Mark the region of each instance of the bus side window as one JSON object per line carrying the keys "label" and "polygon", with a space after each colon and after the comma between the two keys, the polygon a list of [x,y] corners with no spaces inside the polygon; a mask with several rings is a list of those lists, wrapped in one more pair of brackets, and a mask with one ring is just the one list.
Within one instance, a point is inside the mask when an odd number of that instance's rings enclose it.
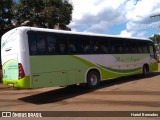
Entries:
{"label": "bus side window", "polygon": [[48,36],[47,39],[48,46],[48,50],[49,54],[55,54],[56,52],[56,38],[53,36]]}
{"label": "bus side window", "polygon": [[56,36],[57,40],[58,45],[57,43],[58,48],[57,53],[58,54],[67,54],[67,37],[66,39],[65,35],[60,34]]}
{"label": "bus side window", "polygon": [[95,41],[94,44],[94,53],[99,53],[100,51],[100,47],[99,43]]}
{"label": "bus side window", "polygon": [[150,55],[153,56],[154,56],[154,48],[152,44],[150,44],[149,47]]}
{"label": "bus side window", "polygon": [[38,36],[37,37],[37,48],[38,54],[45,54],[46,52],[46,44],[45,37],[40,35]]}
{"label": "bus side window", "polygon": [[64,54],[66,49],[66,45],[64,43],[60,43],[59,46],[59,50],[61,54]]}
{"label": "bus side window", "polygon": [[91,48],[90,49],[90,45],[88,43],[86,46],[85,44],[83,48],[85,53],[89,53]]}
{"label": "bus side window", "polygon": [[67,37],[69,38],[68,41],[68,50],[69,54],[76,54],[78,52],[77,49],[78,40],[77,42],[78,39],[78,36],[73,36],[75,35]]}
{"label": "bus side window", "polygon": [[109,52],[109,42],[108,38],[106,39],[104,38],[102,42],[101,48],[104,54],[108,54]]}
{"label": "bus side window", "polygon": [[151,57],[157,59],[156,51],[155,47],[153,43],[151,43],[150,45],[149,43],[149,47],[150,55]]}
{"label": "bus side window", "polygon": [[115,53],[115,44],[113,40],[111,38],[110,45],[110,53],[114,53],[113,54]]}
{"label": "bus side window", "polygon": [[146,45],[144,43],[143,47],[143,51],[144,53],[148,53],[148,50]]}
{"label": "bus side window", "polygon": [[107,53],[108,51],[106,47],[108,46],[105,45],[101,45],[101,49],[103,54]]}
{"label": "bus side window", "polygon": [[75,53],[76,51],[75,45],[73,44],[69,44],[69,52],[71,53]]}
{"label": "bus side window", "polygon": [[91,45],[92,47],[91,43],[92,44],[90,39],[86,36],[82,36],[81,39],[80,41],[79,39],[79,49],[82,55],[83,54],[91,54],[92,49]]}

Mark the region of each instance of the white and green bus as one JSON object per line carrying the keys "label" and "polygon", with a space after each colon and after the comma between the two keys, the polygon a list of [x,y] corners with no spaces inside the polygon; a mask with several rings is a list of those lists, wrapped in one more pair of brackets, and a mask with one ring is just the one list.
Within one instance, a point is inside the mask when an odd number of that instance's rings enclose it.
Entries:
{"label": "white and green bus", "polygon": [[150,39],[134,38],[120,37],[116,36],[95,34],[83,33],[74,32],[41,28],[29,27],[19,27],[9,31],[2,36],[1,43],[1,50],[2,66],[3,76],[2,80],[5,85],[13,86],[19,88],[36,88],[58,86],[66,86],[84,83],[89,87],[93,87],[97,86],[100,81],[107,80],[115,78],[137,74],[141,74],[145,75],[150,72],[158,70],[158,64],[156,59],[155,48],[153,43]]}

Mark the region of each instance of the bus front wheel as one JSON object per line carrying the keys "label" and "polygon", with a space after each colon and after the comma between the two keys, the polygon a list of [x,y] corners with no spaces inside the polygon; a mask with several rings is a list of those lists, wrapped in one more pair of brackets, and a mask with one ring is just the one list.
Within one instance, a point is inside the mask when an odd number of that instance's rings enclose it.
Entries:
{"label": "bus front wheel", "polygon": [[97,87],[100,81],[100,76],[98,72],[96,71],[90,71],[87,76],[87,87],[89,88],[93,88]]}

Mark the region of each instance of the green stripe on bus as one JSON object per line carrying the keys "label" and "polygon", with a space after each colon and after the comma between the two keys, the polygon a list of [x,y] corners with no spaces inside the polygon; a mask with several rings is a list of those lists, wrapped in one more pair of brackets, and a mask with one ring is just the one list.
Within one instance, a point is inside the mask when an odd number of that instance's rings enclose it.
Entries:
{"label": "green stripe on bus", "polygon": [[120,74],[121,73],[127,74],[132,73],[134,73],[140,70],[141,70],[141,68],[127,69],[116,69],[107,67],[100,65],[98,65],[110,71],[115,72]]}
{"label": "green stripe on bus", "polygon": [[103,77],[100,79],[104,80],[118,77],[125,76],[127,75],[125,74],[130,75],[141,73],[141,72],[140,68],[137,68],[136,71],[128,73],[123,73],[112,71],[101,66],[99,66],[88,61],[76,56],[71,56],[74,58],[80,61],[84,64],[85,64],[89,67],[94,67],[99,69],[101,73],[101,77]]}

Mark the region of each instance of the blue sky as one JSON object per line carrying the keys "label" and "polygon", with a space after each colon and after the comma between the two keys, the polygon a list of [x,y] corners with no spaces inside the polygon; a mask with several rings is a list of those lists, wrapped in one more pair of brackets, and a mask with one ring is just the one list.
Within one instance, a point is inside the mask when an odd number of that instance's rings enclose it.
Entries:
{"label": "blue sky", "polygon": [[69,25],[69,27],[73,30],[71,31],[86,32],[105,34],[110,34],[123,36],[132,37],[143,37],[147,38],[153,35],[154,34],[159,34],[160,32],[160,27],[159,29],[160,23],[160,17],[152,18],[149,17],[152,15],[160,14],[160,0],[69,0],[73,3],[74,8],[72,16],[72,21]]}

